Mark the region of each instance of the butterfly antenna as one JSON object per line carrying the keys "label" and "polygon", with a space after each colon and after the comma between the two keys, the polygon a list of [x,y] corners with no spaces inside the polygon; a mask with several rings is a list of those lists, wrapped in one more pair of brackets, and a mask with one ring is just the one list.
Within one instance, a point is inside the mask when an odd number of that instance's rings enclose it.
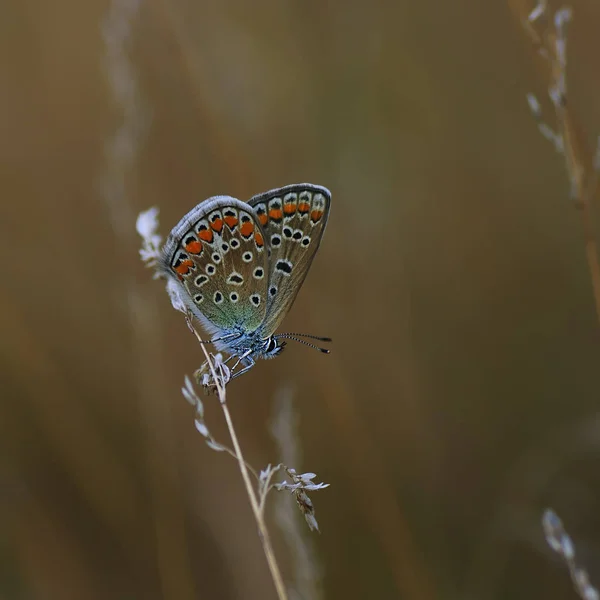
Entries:
{"label": "butterfly antenna", "polygon": [[[306,341],[293,336],[293,334],[281,334],[274,336],[277,339],[281,338],[288,339],[295,341],[304,345],[312,348],[318,350],[323,353],[328,354],[330,353],[330,350],[325,348],[320,347],[314,344],[312,344]],[[327,340],[329,338],[318,338],[315,336],[310,336],[316,339],[323,339]]]}
{"label": "butterfly antenna", "polygon": [[[293,332],[295,333],[289,333],[281,334],[281,336],[290,336],[302,337],[326,342],[332,342],[332,339],[328,337],[323,337],[307,334],[301,333],[297,333]],[[280,336],[276,336],[276,337],[280,337]]]}

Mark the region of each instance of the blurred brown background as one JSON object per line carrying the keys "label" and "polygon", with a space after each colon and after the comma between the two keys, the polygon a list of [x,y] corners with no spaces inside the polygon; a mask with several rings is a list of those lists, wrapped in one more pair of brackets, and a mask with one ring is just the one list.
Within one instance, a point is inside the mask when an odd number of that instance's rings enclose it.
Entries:
{"label": "blurred brown background", "polygon": [[[524,94],[536,92],[552,125],[545,80],[515,15],[534,3],[472,0],[417,2],[115,0],[102,2],[11,0],[0,5],[1,289],[0,596],[12,599],[273,599],[275,595],[236,465],[230,457],[209,450],[193,427],[193,412],[179,393],[181,383],[203,360],[198,346],[162,289],[138,260],[137,212],[159,205],[163,236],[197,202],[216,193],[245,198],[271,188],[304,180],[328,186],[333,192],[332,214],[323,244],[284,329],[333,336],[333,353],[327,357],[296,345],[229,386],[229,402],[248,460],[258,468],[281,459],[270,429],[280,396],[292,397],[299,425],[300,469],[314,471],[332,487],[312,495],[322,534],[305,534],[312,557],[312,592],[301,591],[295,554],[273,514],[293,499],[276,493],[270,498],[269,523],[286,580],[305,598],[386,599],[574,598],[565,566],[546,548],[540,526],[541,510],[551,505],[565,521],[593,581],[600,585],[600,342],[584,251],[580,215],[570,200],[564,160],[539,133]],[[569,45],[570,104],[591,144],[600,128],[598,71],[600,7],[577,0]],[[228,440],[214,397],[207,400],[208,421],[217,439]]]}

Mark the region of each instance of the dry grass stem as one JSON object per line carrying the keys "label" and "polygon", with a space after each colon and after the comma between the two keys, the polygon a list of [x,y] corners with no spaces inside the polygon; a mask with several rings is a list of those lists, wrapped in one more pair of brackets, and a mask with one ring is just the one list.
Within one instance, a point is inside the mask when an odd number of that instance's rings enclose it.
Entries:
{"label": "dry grass stem", "polygon": [[217,390],[220,405],[222,409],[234,449],[234,451],[250,503],[259,531],[259,535],[279,600],[287,600],[287,593],[273,548],[262,510],[251,481],[249,471],[240,446],[227,403],[226,390],[224,382],[224,371],[220,371],[218,376],[213,361],[206,348],[201,337],[188,317],[188,324],[199,341],[215,385]]}
{"label": "dry grass stem", "polygon": [[[548,83],[548,95],[554,108],[555,130],[542,120],[541,104],[533,94],[527,94],[528,104],[542,135],[553,143],[557,152],[563,155],[571,187],[571,197],[581,211],[587,262],[591,281],[598,323],[600,324],[600,267],[596,235],[593,218],[593,201],[598,192],[600,161],[600,146],[598,141],[593,155],[587,148],[579,126],[568,101],[567,86],[567,27],[572,18],[572,8],[563,7],[553,12],[549,8],[547,0],[539,0],[536,6],[525,17],[522,3],[518,0],[511,0],[510,4],[541,58],[539,62],[544,78]],[[575,560],[575,548],[560,519],[552,510],[545,510],[542,521],[547,542],[551,548],[563,558],[569,569],[572,581],[579,596],[585,600],[599,600],[600,594],[589,582],[587,572],[578,566]]]}
{"label": "dry grass stem", "polygon": [[526,16],[520,0],[511,0],[511,5],[541,59],[539,62],[544,78],[548,83],[548,94],[554,108],[557,132],[541,120],[541,109],[540,104],[533,94],[528,94],[527,99],[541,133],[554,144],[557,151],[564,156],[567,172],[571,186],[571,194],[581,212],[586,255],[594,299],[597,319],[600,326],[600,264],[598,254],[598,246],[593,218],[592,201],[598,192],[599,151],[597,147],[593,156],[586,146],[580,128],[569,106],[567,90],[567,26],[572,18],[572,10],[566,6],[551,13],[545,0],[541,0]]}

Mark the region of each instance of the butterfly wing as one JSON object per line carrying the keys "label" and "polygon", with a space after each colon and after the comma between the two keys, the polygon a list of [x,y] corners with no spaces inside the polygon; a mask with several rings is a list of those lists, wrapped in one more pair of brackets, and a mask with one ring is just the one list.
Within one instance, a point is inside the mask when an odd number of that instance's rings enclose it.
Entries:
{"label": "butterfly wing", "polygon": [[266,236],[266,245],[270,248],[266,314],[262,329],[265,336],[271,335],[278,327],[291,307],[306,276],[321,241],[327,222],[330,210],[331,194],[327,188],[310,184],[295,184],[272,190],[253,197],[248,202],[253,208]]}
{"label": "butterfly wing", "polygon": [[174,280],[180,289],[182,298],[192,313],[211,334],[221,334],[234,331],[252,331],[258,328],[264,320],[267,308],[267,287],[268,279],[266,242],[257,216],[247,204],[229,196],[217,196],[204,201],[188,212],[173,229],[163,249],[159,270]]}

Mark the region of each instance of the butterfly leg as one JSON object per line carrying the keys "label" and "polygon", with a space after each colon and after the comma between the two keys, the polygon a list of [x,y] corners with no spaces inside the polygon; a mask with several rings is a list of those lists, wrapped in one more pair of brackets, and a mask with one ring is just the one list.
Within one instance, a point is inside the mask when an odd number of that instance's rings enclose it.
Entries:
{"label": "butterfly leg", "polygon": [[238,361],[234,365],[231,369],[232,374],[234,370],[241,362],[244,367],[243,369],[237,372],[232,375],[231,380],[241,375],[251,369],[255,365],[255,361],[252,357],[248,355],[249,356],[244,356],[240,357]]}
{"label": "butterfly leg", "polygon": [[251,350],[249,350],[244,353],[240,355],[231,354],[228,358],[226,362],[227,362],[236,356],[237,360],[230,370],[233,371],[242,361],[246,361],[249,357],[251,353]]}

